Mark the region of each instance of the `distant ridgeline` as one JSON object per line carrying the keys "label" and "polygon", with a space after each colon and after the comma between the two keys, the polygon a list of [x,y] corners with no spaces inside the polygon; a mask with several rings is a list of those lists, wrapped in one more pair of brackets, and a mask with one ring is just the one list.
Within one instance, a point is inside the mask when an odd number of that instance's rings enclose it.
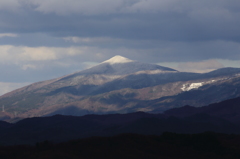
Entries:
{"label": "distant ridgeline", "polygon": [[160,135],[165,132],[181,133],[188,134],[211,132],[233,134],[240,134],[240,109],[239,105],[240,101],[240,97],[237,98],[231,99],[221,102],[198,108],[190,106],[186,106],[179,108],[170,109],[163,113],[159,114],[151,114],[142,112],[138,112],[125,114],[90,115],[80,116],[68,116],[58,115],[47,117],[35,117],[21,120],[13,124],[3,121],[0,122],[0,145],[29,144],[33,144],[37,142],[41,142],[48,140],[54,143],[62,142],[82,138],[86,138],[94,136],[110,136],[127,133],[131,133],[147,135]]}

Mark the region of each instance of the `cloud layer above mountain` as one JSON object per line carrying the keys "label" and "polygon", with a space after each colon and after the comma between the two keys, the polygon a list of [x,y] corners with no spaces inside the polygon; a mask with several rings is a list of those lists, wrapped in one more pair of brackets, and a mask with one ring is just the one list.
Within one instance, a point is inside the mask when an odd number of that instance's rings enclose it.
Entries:
{"label": "cloud layer above mountain", "polygon": [[[215,61],[219,63],[218,67],[223,66],[231,66],[231,63],[237,64],[240,60],[240,0],[204,0],[200,1],[180,0],[79,0],[0,0],[0,64],[2,67],[0,71],[3,75],[0,80],[4,82],[32,82],[56,77],[89,67],[113,56],[117,54],[136,60],[153,63],[166,63],[178,65],[180,69],[190,65],[200,70],[199,63]],[[216,69],[216,65],[212,64],[207,66],[213,66],[208,70]],[[240,67],[240,62],[239,65],[233,65]]]}

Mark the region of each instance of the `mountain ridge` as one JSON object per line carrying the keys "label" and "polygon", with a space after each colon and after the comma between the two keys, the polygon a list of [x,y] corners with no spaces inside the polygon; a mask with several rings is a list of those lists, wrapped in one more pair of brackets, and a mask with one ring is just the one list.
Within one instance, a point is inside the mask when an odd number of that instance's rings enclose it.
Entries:
{"label": "mountain ridge", "polygon": [[57,115],[41,117],[35,117],[23,119],[14,123],[8,123],[0,120],[0,144],[3,145],[30,144],[34,144],[37,142],[42,142],[47,140],[55,143],[58,142],[62,142],[75,139],[92,137],[93,136],[111,136],[126,133],[130,133],[148,135],[160,135],[165,133],[163,132],[181,133],[188,134],[209,132],[233,134],[232,133],[240,134],[240,106],[239,108],[240,97],[230,99],[198,108],[190,106],[185,106],[168,110],[163,113],[154,114],[143,112],[135,112],[123,114],[118,113],[101,115],[91,114],[82,116],[62,115]]}
{"label": "mountain ridge", "polygon": [[0,119],[9,117],[14,118],[24,118],[28,117],[52,115],[59,113],[71,115],[71,113],[75,115],[83,115],[91,113],[101,114],[116,113],[126,113],[140,111],[153,112],[161,112],[171,108],[187,105],[201,106],[240,96],[240,68],[225,68],[207,73],[194,73],[180,72],[173,69],[157,65],[144,63],[131,60],[121,56],[116,56],[91,68],[50,80],[35,83],[6,94],[0,97],[0,106],[5,105],[5,111],[9,113],[0,115]]}

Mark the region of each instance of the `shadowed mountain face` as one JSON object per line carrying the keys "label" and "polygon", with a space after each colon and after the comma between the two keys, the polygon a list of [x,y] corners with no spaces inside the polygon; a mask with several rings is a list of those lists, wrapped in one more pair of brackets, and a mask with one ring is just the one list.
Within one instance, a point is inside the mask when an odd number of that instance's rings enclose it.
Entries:
{"label": "shadowed mountain face", "polygon": [[88,115],[79,117],[73,116],[67,116],[57,115],[49,117],[37,117],[25,119],[13,124],[2,122],[0,124],[0,145],[34,144],[38,142],[48,141],[56,143],[75,139],[84,138],[95,136],[111,136],[126,133],[132,133],[148,135],[160,135],[164,132],[184,133],[189,134],[196,133],[200,133],[208,131],[223,133],[240,133],[240,129],[239,124],[237,125],[225,119],[205,114],[197,114],[181,118],[167,115],[168,114],[151,114],[140,112],[124,114],[94,115]]}
{"label": "shadowed mountain face", "polygon": [[186,105],[202,106],[240,96],[240,69],[236,68],[225,68],[203,74],[180,72],[173,69],[152,64],[148,64],[135,61],[120,56],[116,56],[98,65],[88,69],[58,78],[46,81],[38,82],[11,92],[0,97],[0,106],[4,106],[4,112],[0,112],[0,119],[5,120],[11,120],[14,118],[22,118],[38,116],[45,116],[57,114],[74,115],[97,114],[120,113],[126,113],[139,111],[152,112],[162,112],[169,109]]}
{"label": "shadowed mountain face", "polygon": [[[111,136],[126,133],[132,133],[148,135],[160,135],[165,132],[182,133],[186,134],[201,133],[208,131],[222,133],[228,133],[230,134],[235,133],[240,134],[240,107],[239,109],[240,97],[228,100],[218,103],[212,104],[198,108],[189,106],[185,106],[180,108],[176,108],[168,110],[161,114],[152,114],[143,112],[139,112],[124,114],[93,115],[77,116],[68,116],[58,115],[47,117],[37,117],[24,119],[12,124],[2,121],[0,123],[0,145],[30,144],[34,144],[37,142],[42,142],[46,140],[53,142],[61,142],[81,138],[96,136]],[[80,110],[69,107],[65,109],[72,109],[76,112]]]}
{"label": "shadowed mountain face", "polygon": [[210,115],[215,117],[219,117],[235,123],[240,124],[240,97],[232,99],[231,99],[217,103],[212,104],[198,108],[190,106],[183,106],[185,107],[171,109],[166,111],[165,114],[171,116],[182,117],[186,117],[202,113]]}

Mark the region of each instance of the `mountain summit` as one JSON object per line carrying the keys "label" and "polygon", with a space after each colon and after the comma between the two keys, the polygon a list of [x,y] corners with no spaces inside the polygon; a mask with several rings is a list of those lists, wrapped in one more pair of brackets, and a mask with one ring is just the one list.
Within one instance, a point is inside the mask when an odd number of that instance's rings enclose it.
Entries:
{"label": "mountain summit", "polygon": [[101,63],[100,64],[86,70],[82,71],[81,71],[74,75],[92,74],[119,75],[125,75],[139,72],[140,71],[154,71],[159,73],[160,72],[168,72],[168,71],[172,72],[176,72],[176,70],[169,68],[161,66],[154,64],[143,63],[141,62],[131,60],[125,57],[124,57],[117,55]]}
{"label": "mountain summit", "polygon": [[124,63],[133,62],[133,60],[131,60],[125,57],[118,55],[117,55],[113,57],[108,60],[107,60],[101,63],[117,64],[120,63]]}

